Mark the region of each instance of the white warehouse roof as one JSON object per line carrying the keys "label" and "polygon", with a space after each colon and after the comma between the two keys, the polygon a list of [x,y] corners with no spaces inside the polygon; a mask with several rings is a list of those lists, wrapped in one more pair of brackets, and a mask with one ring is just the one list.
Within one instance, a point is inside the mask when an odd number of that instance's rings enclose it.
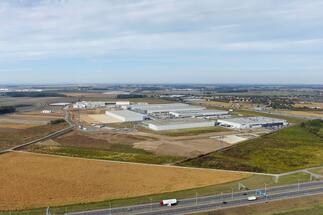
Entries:
{"label": "white warehouse roof", "polygon": [[241,117],[237,118],[234,118],[217,120],[220,125],[227,126],[234,128],[244,128],[263,127],[268,126],[283,125],[287,125],[288,123],[286,120],[274,118],[266,117]]}
{"label": "white warehouse roof", "polygon": [[132,105],[128,107],[132,110],[136,110],[141,112],[150,113],[162,112],[181,111],[198,110],[202,110],[206,108],[199,106],[192,106],[187,104],[179,103],[172,103],[168,104],[155,104],[137,105]]}
{"label": "white warehouse roof", "polygon": [[160,120],[148,121],[144,123],[147,124],[150,129],[159,131],[163,130],[182,129],[189,128],[208,127],[215,126],[215,122],[213,121],[206,120],[202,119],[189,118],[187,119]]}
{"label": "white warehouse roof", "polygon": [[142,114],[135,112],[127,110],[119,110],[117,111],[106,111],[106,115],[117,119],[123,122],[143,121],[144,120],[146,116]]}
{"label": "white warehouse roof", "polygon": [[190,110],[186,111],[174,111],[169,113],[173,115],[176,117],[191,117],[208,116],[215,116],[226,115],[230,112],[227,111],[219,110]]}

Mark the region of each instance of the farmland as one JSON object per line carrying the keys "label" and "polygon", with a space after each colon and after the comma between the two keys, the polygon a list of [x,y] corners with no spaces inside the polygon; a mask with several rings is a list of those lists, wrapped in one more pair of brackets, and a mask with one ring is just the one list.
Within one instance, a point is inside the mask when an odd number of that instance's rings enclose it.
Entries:
{"label": "farmland", "polygon": [[315,166],[319,166],[323,164],[323,135],[322,137],[323,124],[323,120],[313,120],[292,127],[286,128],[271,134],[266,135],[256,139],[240,143],[224,151],[211,153],[207,155],[185,161],[179,165],[211,168],[216,168],[236,170],[277,173]]}
{"label": "farmland", "polygon": [[49,124],[37,126],[30,126],[18,124],[12,124],[1,126],[0,127],[0,149],[4,149],[28,142],[41,137],[46,136],[46,135],[64,128],[67,127],[67,123],[60,123],[58,124]]}
{"label": "farmland", "polygon": [[40,153],[61,155],[65,156],[80,157],[94,159],[100,159],[133,162],[145,163],[162,164],[167,164],[176,162],[183,159],[182,157],[178,156],[164,155],[160,155],[138,148],[133,147],[135,143],[143,141],[154,141],[155,139],[151,137],[147,137],[136,135],[117,133],[105,133],[87,134],[77,131],[76,131],[63,135],[63,136],[28,147],[27,150]]}
{"label": "farmland", "polygon": [[7,186],[0,186],[0,210],[9,210],[35,208],[40,207],[81,203],[133,197],[161,193],[170,192],[225,183],[241,179],[247,177],[247,174],[231,173],[221,171],[189,169],[183,168],[155,166],[135,164],[100,161],[43,155],[16,152],[2,155],[0,158],[0,168],[1,172],[0,181]]}

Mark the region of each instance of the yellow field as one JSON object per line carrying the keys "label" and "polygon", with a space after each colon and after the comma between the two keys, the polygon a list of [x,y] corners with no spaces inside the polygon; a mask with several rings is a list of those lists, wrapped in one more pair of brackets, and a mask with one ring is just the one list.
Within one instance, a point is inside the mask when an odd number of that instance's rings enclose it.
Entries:
{"label": "yellow field", "polygon": [[304,117],[315,117],[322,118],[323,116],[323,110],[322,112],[316,111],[317,112],[312,111],[314,112],[308,111],[280,111],[278,112],[283,113],[297,116]]}
{"label": "yellow field", "polygon": [[307,102],[303,103],[298,103],[293,106],[297,107],[301,107],[316,108],[322,108],[323,110],[323,103],[317,102]]}
{"label": "yellow field", "polygon": [[33,154],[29,153],[16,152],[0,155],[0,210],[6,210],[21,209],[78,203],[98,201],[110,199],[122,198],[175,191],[223,183],[247,177],[249,175],[221,171],[193,169],[136,164],[101,161],[44,155]]}

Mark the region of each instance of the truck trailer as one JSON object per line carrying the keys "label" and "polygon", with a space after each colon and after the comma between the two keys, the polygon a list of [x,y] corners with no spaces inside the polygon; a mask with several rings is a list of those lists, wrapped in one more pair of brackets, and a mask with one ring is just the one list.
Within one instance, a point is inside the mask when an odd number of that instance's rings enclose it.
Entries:
{"label": "truck trailer", "polygon": [[161,200],[160,203],[161,206],[166,206],[170,207],[176,205],[177,205],[178,201],[177,203],[177,199],[169,199],[167,200]]}

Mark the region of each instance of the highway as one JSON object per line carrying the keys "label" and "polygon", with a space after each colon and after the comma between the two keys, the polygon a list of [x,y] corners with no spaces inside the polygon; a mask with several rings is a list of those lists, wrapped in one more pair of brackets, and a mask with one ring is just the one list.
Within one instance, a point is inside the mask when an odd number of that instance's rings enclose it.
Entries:
{"label": "highway", "polygon": [[265,188],[260,189],[265,190],[268,195],[267,197],[261,197],[255,201],[248,201],[247,197],[255,194],[256,190],[251,190],[243,192],[238,192],[215,195],[193,198],[179,200],[178,206],[168,207],[161,207],[158,202],[156,202],[149,204],[138,205],[126,207],[114,208],[110,208],[99,210],[87,211],[83,212],[67,213],[70,215],[122,215],[128,214],[135,215],[162,215],[166,214],[173,215],[188,214],[197,212],[214,210],[240,206],[252,204],[261,203],[268,201],[275,201],[285,199],[323,193],[323,181],[318,181],[314,182],[311,182]]}

